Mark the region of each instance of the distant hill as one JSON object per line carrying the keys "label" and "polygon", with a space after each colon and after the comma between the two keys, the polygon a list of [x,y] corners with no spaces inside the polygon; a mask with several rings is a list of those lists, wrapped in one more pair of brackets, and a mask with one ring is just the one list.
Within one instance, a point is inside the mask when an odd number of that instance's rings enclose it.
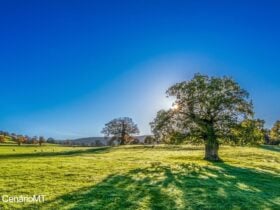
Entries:
{"label": "distant hill", "polygon": [[[62,140],[58,141],[58,143],[63,144],[79,145],[86,146],[104,146],[108,145],[110,138],[106,137],[87,137],[85,138],[81,138],[70,140]],[[143,135],[139,136],[134,136],[134,138],[138,139],[140,143],[144,143],[145,138],[150,135]]]}

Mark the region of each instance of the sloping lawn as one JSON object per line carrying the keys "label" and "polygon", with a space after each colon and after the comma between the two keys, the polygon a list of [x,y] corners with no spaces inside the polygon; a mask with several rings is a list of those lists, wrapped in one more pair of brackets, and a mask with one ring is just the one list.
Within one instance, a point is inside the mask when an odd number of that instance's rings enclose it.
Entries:
{"label": "sloping lawn", "polygon": [[220,155],[224,162],[216,163],[207,162],[202,159],[204,150],[202,146],[158,146],[154,147],[146,146],[136,146],[89,148],[81,148],[50,146],[39,147],[35,146],[18,146],[0,145],[0,195],[19,196],[45,195],[45,203],[12,203],[0,202],[0,209],[131,209],[280,209],[280,150],[278,146],[248,147],[221,147]]}

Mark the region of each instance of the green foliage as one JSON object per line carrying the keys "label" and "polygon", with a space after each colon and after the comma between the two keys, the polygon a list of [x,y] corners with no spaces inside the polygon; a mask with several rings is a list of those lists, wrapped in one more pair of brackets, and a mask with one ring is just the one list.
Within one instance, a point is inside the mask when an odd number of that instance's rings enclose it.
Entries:
{"label": "green foliage", "polygon": [[263,144],[265,139],[265,135],[264,122],[263,120],[258,120],[260,119],[254,120],[246,119],[243,121],[238,125],[234,128],[232,130],[233,137],[234,139],[234,143],[238,145],[252,145]]}
{"label": "green foliage", "polygon": [[272,128],[270,132],[270,138],[271,142],[269,143],[274,144],[280,144],[280,121],[276,121]]}
{"label": "green foliage", "polygon": [[245,118],[253,114],[252,105],[248,99],[249,94],[230,78],[226,77],[219,78],[196,74],[192,80],[190,81],[178,83],[169,88],[167,92],[168,96],[175,97],[175,103],[178,108],[173,111],[173,119],[177,122],[176,125],[179,129],[186,129],[191,132],[196,133],[205,139],[212,137],[211,135],[218,137],[223,137],[227,135],[229,130],[238,123],[240,119]]}
{"label": "green foliage", "polygon": [[224,163],[215,163],[202,160],[204,148],[200,146],[183,145],[177,146],[172,145],[166,146],[130,146],[91,148],[48,146],[44,145],[40,147],[31,145],[22,145],[21,147],[13,146],[0,146],[0,191],[2,195],[46,195],[46,203],[6,203],[0,202],[0,209],[63,209],[179,209],[280,209],[280,203],[279,197],[280,191],[280,150],[279,146],[253,147],[238,147],[222,146],[219,151],[223,157]]}
{"label": "green foliage", "polygon": [[144,140],[144,143],[147,144],[152,144],[156,143],[156,141],[155,137],[151,136],[146,136]]}
{"label": "green foliage", "polygon": [[150,123],[152,131],[156,139],[157,139],[161,142],[168,142],[168,140],[171,134],[175,132],[176,129],[175,124],[173,117],[173,113],[172,110],[164,111],[166,110],[161,110],[157,112],[157,115],[153,122]]}
{"label": "green foliage", "polygon": [[187,141],[188,140],[188,136],[187,135],[180,132],[172,132],[174,133],[170,133],[170,134],[166,139],[164,143],[169,144],[174,144],[176,145],[181,144]]}
{"label": "green foliage", "polygon": [[133,134],[138,134],[139,132],[138,126],[134,123],[132,119],[127,117],[123,117],[125,118],[120,118],[114,119],[107,123],[105,126],[102,131],[103,134],[108,137],[112,137],[111,140],[117,140],[122,145],[127,143],[131,141],[130,135]]}
{"label": "green foliage", "polygon": [[55,139],[51,137],[49,138],[48,138],[46,142],[49,143],[54,144],[55,143]]}

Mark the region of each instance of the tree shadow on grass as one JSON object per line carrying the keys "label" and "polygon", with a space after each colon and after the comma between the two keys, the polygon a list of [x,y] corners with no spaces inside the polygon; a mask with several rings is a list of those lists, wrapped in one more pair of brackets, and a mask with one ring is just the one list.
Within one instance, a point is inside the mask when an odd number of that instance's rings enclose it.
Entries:
{"label": "tree shadow on grass", "polygon": [[70,156],[86,154],[96,154],[108,152],[111,150],[111,147],[96,147],[98,148],[94,148],[83,150],[73,150],[69,151],[53,152],[41,152],[41,150],[40,149],[36,150],[34,150],[34,153],[24,153],[6,154],[2,154],[0,155],[0,159],[20,158],[33,158],[59,156]]}
{"label": "tree shadow on grass", "polygon": [[261,148],[267,150],[271,151],[280,152],[280,146],[270,145],[264,145],[260,146]]}
{"label": "tree shadow on grass", "polygon": [[201,166],[193,164],[179,164],[170,166],[166,165],[156,164],[147,168],[140,168],[132,170],[124,174],[112,174],[96,185],[80,189],[78,191],[67,194],[45,203],[38,206],[34,205],[28,206],[28,209],[42,207],[48,209],[137,209],[239,209],[280,209],[280,177],[273,174],[246,168],[240,168],[229,165],[225,163],[214,163],[209,166]]}
{"label": "tree shadow on grass", "polygon": [[189,145],[185,147],[182,147],[182,145],[137,145],[133,146],[129,145],[127,146],[117,147],[119,148],[123,148],[127,150],[136,150],[141,149],[149,150],[166,151],[191,151],[204,150],[204,146],[198,145],[200,146],[194,145]]}

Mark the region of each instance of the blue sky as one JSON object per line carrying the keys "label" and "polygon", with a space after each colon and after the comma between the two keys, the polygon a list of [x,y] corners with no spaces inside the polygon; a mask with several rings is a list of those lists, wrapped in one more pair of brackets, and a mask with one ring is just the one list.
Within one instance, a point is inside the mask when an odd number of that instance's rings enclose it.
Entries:
{"label": "blue sky", "polygon": [[201,1],[151,0],[129,1],[72,1],[33,1],[0,1],[0,71],[1,75],[0,130],[31,135],[42,135],[58,138],[73,138],[91,136],[101,136],[100,132],[105,123],[115,117],[130,116],[138,124],[142,134],[150,133],[149,123],[159,109],[170,107],[171,100],[165,98],[165,91],[172,83],[190,79],[195,72],[199,72],[215,76],[230,75],[250,92],[255,107],[256,117],[264,119],[268,128],[280,117],[280,26],[280,1],[254,1]]}

